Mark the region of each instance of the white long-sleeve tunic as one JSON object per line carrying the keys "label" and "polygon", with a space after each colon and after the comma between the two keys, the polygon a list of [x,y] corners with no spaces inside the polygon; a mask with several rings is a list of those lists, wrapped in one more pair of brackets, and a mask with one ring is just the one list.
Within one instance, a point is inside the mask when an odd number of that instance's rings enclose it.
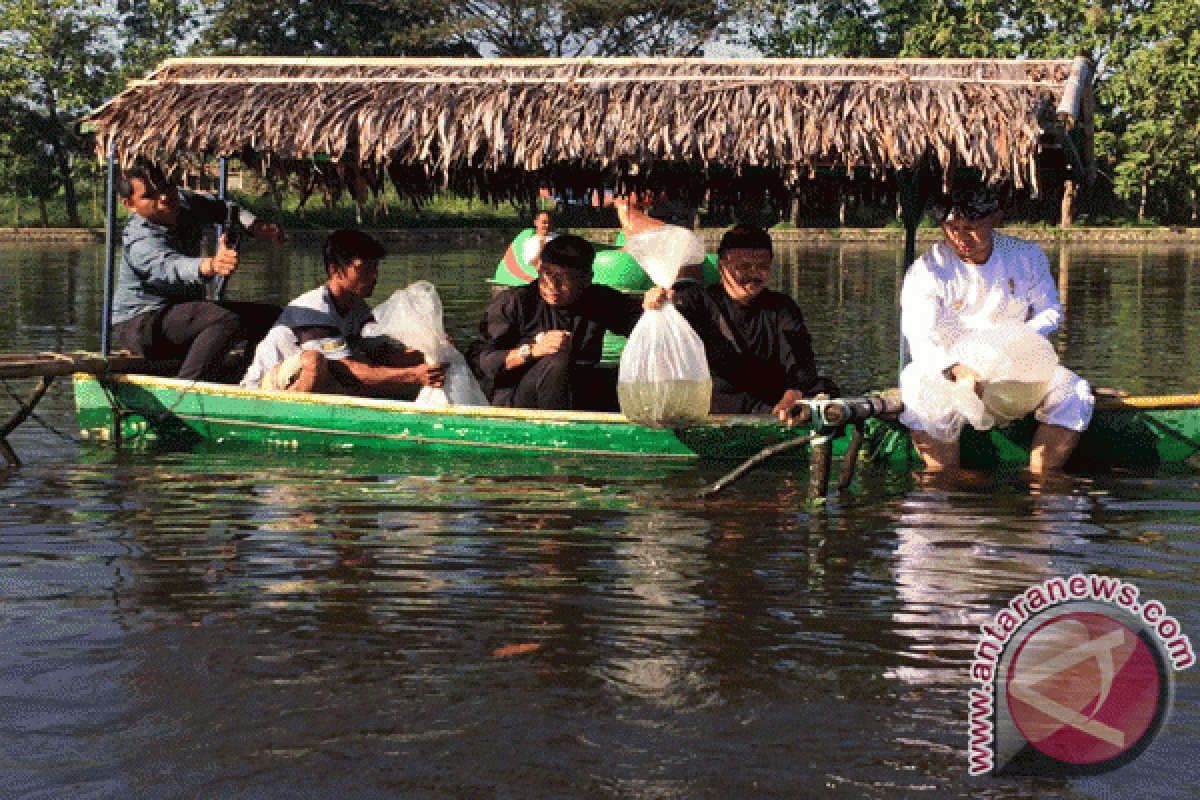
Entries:
{"label": "white long-sleeve tunic", "polygon": [[946,243],[938,243],[914,262],[904,280],[901,295],[901,328],[913,360],[941,370],[953,364],[947,350],[969,330],[990,327],[1005,321],[1024,322],[1044,338],[1058,328],[1062,318],[1062,306],[1045,254],[1038,245],[999,233],[993,233],[993,252],[986,263],[979,265],[963,262]]}
{"label": "white long-sleeve tunic", "polygon": [[[929,430],[943,410],[924,407],[920,394],[911,388],[918,373],[937,374],[957,361],[948,350],[967,333],[1009,321],[1023,322],[1044,338],[1057,329],[1062,319],[1062,304],[1044,252],[1035,244],[999,233],[993,233],[993,252],[986,263],[979,265],[966,263],[945,243],[936,244],[914,262],[905,278],[901,292],[901,329],[913,361],[914,381],[901,380],[902,395],[906,408],[899,421],[912,429]],[[1085,429],[1089,421],[1094,403],[1088,383],[1064,367],[1058,368],[1035,415],[1038,420],[1076,430]]]}

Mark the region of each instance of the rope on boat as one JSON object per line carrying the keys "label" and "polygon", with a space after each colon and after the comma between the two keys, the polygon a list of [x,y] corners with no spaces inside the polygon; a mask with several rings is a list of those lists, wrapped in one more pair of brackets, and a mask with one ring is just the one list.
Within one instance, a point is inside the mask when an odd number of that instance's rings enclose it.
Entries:
{"label": "rope on boat", "polygon": [[[67,441],[79,441],[54,428],[35,413],[35,408],[49,389],[55,378],[80,373],[90,374],[100,377],[107,375],[150,372],[157,364],[142,357],[124,353],[108,356],[84,352],[63,353],[53,352],[41,352],[30,354],[0,354],[0,381],[34,378],[39,380],[30,396],[23,401],[5,382],[8,393],[18,405],[17,411],[0,427],[0,454],[11,468],[20,466],[21,461],[7,440],[8,435],[27,420],[31,418],[46,429]],[[118,437],[120,429],[120,418],[124,410],[104,381],[100,381],[113,407]],[[182,393],[187,394],[191,386]]]}
{"label": "rope on boat", "polygon": [[767,447],[744,462],[740,466],[709,486],[700,489],[700,496],[705,497],[718,493],[743,477],[748,473],[770,459],[789,450],[809,444],[818,435],[814,432],[787,441]]}
{"label": "rope on boat", "polygon": [[[53,434],[66,441],[76,444],[81,441],[78,437],[74,437],[60,430],[48,422],[39,414],[35,411],[31,411],[29,418],[44,429]],[[3,382],[7,395],[19,406],[25,404],[7,381]]]}

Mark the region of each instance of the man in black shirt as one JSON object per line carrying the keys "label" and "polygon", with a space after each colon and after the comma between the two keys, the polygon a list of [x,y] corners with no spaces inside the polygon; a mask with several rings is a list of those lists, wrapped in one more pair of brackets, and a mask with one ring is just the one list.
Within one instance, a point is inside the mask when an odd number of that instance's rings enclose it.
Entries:
{"label": "man in black shirt", "polygon": [[766,288],[774,250],[767,231],[749,226],[737,226],[724,234],[717,253],[721,282],[707,286],[681,286],[669,292],[651,290],[647,297],[647,307],[654,307],[670,296],[704,343],[709,366],[713,379],[712,412],[730,414],[773,413],[786,422],[799,398],[823,393],[835,396],[841,393],[835,383],[819,375],[811,340],[798,305],[787,295]]}
{"label": "man in black shirt", "polygon": [[542,248],[539,275],[534,282],[502,292],[488,306],[477,338],[468,351],[480,376],[493,387],[489,399],[494,406],[546,409],[616,410],[616,370],[599,365],[606,330],[628,336],[641,313],[642,300],[591,282],[594,247],[580,236],[566,235],[549,240]]}

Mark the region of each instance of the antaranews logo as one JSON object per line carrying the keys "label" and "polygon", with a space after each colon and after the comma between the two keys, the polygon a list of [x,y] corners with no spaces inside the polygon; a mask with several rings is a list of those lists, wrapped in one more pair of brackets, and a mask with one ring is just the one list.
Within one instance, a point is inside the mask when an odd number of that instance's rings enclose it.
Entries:
{"label": "antaranews logo", "polygon": [[1133,584],[1100,575],[1074,575],[1050,579],[1016,596],[987,624],[982,625],[971,675],[980,686],[969,691],[969,771],[973,776],[988,773],[1051,776],[1093,774],[1118,768],[1131,761],[1147,748],[1164,725],[1173,697],[1174,673],[1196,663],[1190,640],[1160,602],[1139,600],[1140,592]]}

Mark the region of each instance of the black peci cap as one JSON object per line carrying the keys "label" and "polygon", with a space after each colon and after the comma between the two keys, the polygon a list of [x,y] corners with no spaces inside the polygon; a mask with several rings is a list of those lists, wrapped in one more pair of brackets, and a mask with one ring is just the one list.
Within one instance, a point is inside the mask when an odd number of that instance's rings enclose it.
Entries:
{"label": "black peci cap", "polygon": [[590,275],[593,269],[594,249],[591,243],[581,237],[568,234],[551,239],[543,246],[540,252],[540,259],[543,264],[583,271]]}
{"label": "black peci cap", "polygon": [[928,211],[933,220],[939,224],[944,223],[952,216],[972,221],[988,217],[1002,208],[1006,193],[1004,186],[985,183],[977,174],[958,172],[949,191],[937,191],[929,202]]}

